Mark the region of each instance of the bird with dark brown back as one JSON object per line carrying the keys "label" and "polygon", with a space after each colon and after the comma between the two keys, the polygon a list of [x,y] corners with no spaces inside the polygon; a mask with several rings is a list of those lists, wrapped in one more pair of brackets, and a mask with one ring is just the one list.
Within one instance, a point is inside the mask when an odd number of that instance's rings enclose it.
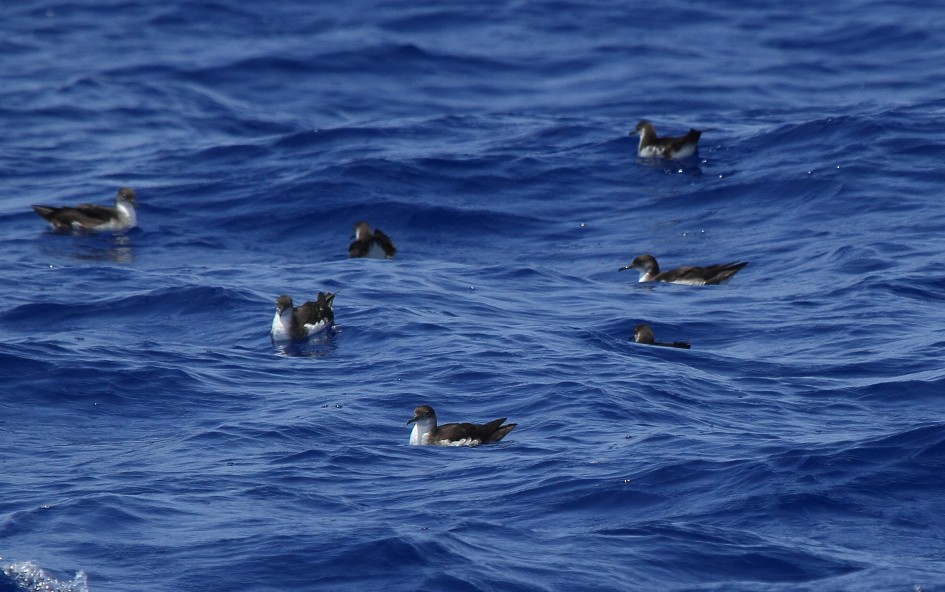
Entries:
{"label": "bird with dark brown back", "polygon": [[736,273],[749,263],[745,261],[711,265],[702,267],[696,266],[686,266],[661,272],[658,263],[652,255],[643,254],[634,258],[630,264],[618,269],[617,271],[636,270],[640,273],[639,282],[660,282],[691,285],[714,285],[726,282]]}
{"label": "bird with dark brown back", "polygon": [[406,424],[414,423],[410,438],[410,445],[467,446],[476,446],[481,444],[498,442],[516,427],[515,423],[503,425],[507,418],[499,418],[485,424],[459,423],[450,423],[437,425],[436,412],[428,405],[421,405],[415,408],[413,417]]}
{"label": "bird with dark brown back", "polygon": [[684,159],[696,153],[698,142],[702,134],[701,130],[691,129],[685,136],[671,137],[658,137],[652,124],[647,120],[641,120],[629,135],[639,135],[638,156],[644,158]]}
{"label": "bird with dark brown back", "polygon": [[653,332],[649,325],[644,323],[637,325],[634,329],[634,333],[630,340],[641,344],[677,348],[690,349],[691,345],[687,342],[676,341],[672,342],[659,342],[655,341],[655,337]]}
{"label": "bird with dark brown back", "polygon": [[380,230],[375,228],[372,233],[371,226],[367,222],[361,221],[354,224],[352,237],[353,241],[349,246],[348,253],[351,258],[373,258],[377,259],[392,258],[396,253],[396,249],[390,238]]}
{"label": "bird with dark brown back", "polygon": [[279,296],[276,301],[276,311],[271,326],[271,338],[275,341],[297,340],[307,338],[328,328],[332,325],[334,319],[332,307],[335,293],[318,292],[315,302],[308,301],[297,307],[293,307],[293,300],[287,295]]}
{"label": "bird with dark brown back", "polygon": [[136,203],[136,192],[128,187],[123,187],[117,191],[114,206],[107,206],[92,204],[80,204],[76,206],[55,207],[40,205],[33,205],[32,209],[41,217],[49,223],[52,228],[58,231],[123,231],[135,227],[137,222],[135,207]]}

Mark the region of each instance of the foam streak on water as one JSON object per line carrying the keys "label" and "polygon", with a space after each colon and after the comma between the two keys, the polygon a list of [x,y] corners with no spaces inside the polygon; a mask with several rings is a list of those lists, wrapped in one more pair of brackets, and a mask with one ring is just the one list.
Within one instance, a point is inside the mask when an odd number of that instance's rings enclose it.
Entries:
{"label": "foam streak on water", "polygon": [[72,580],[67,582],[61,581],[51,576],[33,562],[26,561],[24,562],[14,562],[3,566],[2,573],[9,578],[14,584],[22,589],[37,592],[88,592],[89,588],[86,574],[80,570]]}

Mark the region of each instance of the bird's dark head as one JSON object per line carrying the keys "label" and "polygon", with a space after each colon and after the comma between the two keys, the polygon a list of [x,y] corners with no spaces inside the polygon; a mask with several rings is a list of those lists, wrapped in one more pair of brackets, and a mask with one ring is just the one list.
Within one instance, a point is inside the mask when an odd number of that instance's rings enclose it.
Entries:
{"label": "bird's dark head", "polygon": [[286,295],[281,295],[276,300],[276,305],[277,313],[281,315],[285,310],[291,310],[293,306],[293,302],[291,298]]}
{"label": "bird's dark head", "polygon": [[643,323],[644,324],[638,324],[634,329],[632,340],[637,343],[652,344],[654,341],[654,336],[652,330],[647,324]]}
{"label": "bird's dark head", "polygon": [[652,125],[650,121],[645,119],[639,121],[636,125],[634,129],[629,135],[633,136],[636,135],[642,135],[646,133],[655,133]]}
{"label": "bird's dark head", "polygon": [[630,264],[621,268],[620,271],[634,269],[646,273],[654,274],[658,272],[658,265],[654,257],[648,254],[643,254],[634,258]]}
{"label": "bird's dark head", "polygon": [[428,405],[421,405],[415,408],[413,417],[407,421],[407,424],[432,418],[435,419],[436,416],[433,408]]}
{"label": "bird's dark head", "polygon": [[354,224],[352,232],[351,239],[356,240],[369,240],[372,236],[372,232],[369,224],[364,221],[360,221]]}
{"label": "bird's dark head", "polygon": [[116,196],[116,200],[121,201],[126,201],[135,204],[136,202],[136,192],[132,188],[128,187],[123,187],[118,190]]}

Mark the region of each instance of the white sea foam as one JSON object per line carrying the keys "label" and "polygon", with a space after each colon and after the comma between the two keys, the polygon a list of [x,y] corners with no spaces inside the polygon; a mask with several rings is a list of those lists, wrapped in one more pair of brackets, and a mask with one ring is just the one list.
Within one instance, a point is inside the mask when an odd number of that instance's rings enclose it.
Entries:
{"label": "white sea foam", "polygon": [[62,581],[50,575],[36,563],[32,561],[19,561],[21,562],[1,563],[3,573],[23,589],[35,592],[89,592],[88,579],[84,571],[79,570],[71,581]]}

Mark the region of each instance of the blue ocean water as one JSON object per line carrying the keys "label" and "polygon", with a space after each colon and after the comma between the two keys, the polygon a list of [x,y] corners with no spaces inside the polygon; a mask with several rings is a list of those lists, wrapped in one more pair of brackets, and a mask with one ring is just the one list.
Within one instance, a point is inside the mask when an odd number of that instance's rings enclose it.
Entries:
{"label": "blue ocean water", "polygon": [[[945,425],[943,349],[945,132],[945,10],[920,1],[597,3],[572,0],[416,4],[363,0],[342,3],[10,2],[0,7],[0,269],[0,591],[558,590],[945,590]],[[139,192],[139,228],[119,235],[57,235],[28,206],[108,201],[123,184]],[[425,402],[445,421],[484,421],[503,416],[520,425],[499,444],[470,449],[409,447],[407,419]],[[310,300],[319,290],[335,292],[336,331],[301,344],[274,346],[267,337],[276,295]],[[617,268],[648,251],[665,266],[750,260],[729,284],[713,287],[640,284]],[[640,162],[628,131],[643,117],[667,135],[703,128],[699,157],[684,163]],[[346,251],[351,224],[362,218],[387,232],[399,247],[393,261],[349,260]],[[627,342],[637,323],[650,323],[658,339],[691,341],[691,351],[654,348]]]}

